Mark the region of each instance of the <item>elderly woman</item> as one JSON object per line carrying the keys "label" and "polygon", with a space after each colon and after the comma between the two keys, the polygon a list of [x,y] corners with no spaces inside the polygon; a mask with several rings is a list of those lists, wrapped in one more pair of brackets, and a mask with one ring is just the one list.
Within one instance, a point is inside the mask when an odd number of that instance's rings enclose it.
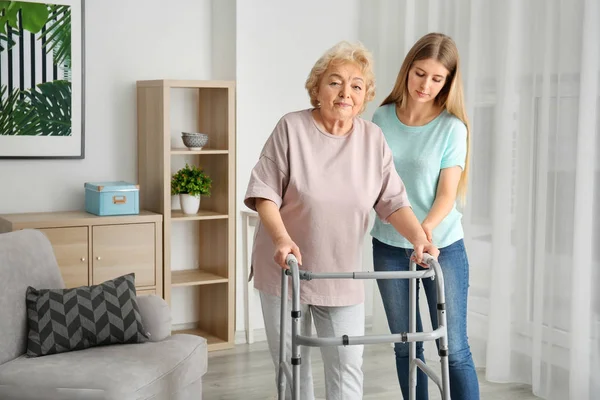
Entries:
{"label": "elderly woman", "polygon": [[[370,210],[374,209],[381,220],[390,224],[413,244],[418,263],[425,251],[437,257],[438,251],[428,240],[408,201],[404,185],[395,169],[391,152],[379,127],[359,117],[374,96],[375,86],[370,53],[362,46],[341,42],[326,52],[314,65],[305,84],[314,108],[289,113],[282,117],[264,146],[258,162],[252,172],[245,198],[245,205],[259,212],[260,222],[255,236],[252,260],[255,287],[259,290],[268,342],[274,363],[278,364],[281,268],[286,268],[285,257],[294,253],[303,269],[316,272],[362,270],[362,245],[369,223]],[[313,320],[318,336],[364,335],[364,290],[362,281],[346,280],[315,280],[301,283],[302,335],[310,335]],[[324,365],[327,399],[362,399],[362,346],[321,347]],[[314,399],[309,349],[302,346],[301,399]]]}

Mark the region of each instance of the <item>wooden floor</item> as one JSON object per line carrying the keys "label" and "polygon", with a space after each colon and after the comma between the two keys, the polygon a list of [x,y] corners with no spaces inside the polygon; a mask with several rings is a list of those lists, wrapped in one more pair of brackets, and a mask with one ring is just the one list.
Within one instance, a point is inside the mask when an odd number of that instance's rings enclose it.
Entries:
{"label": "wooden floor", "polygon": [[[265,341],[249,345],[239,345],[234,349],[209,353],[208,371],[204,378],[203,398],[209,400],[276,399],[275,382],[273,365]],[[393,358],[393,351],[388,344],[382,345],[370,345],[365,347],[364,362],[364,399],[381,400],[401,399]],[[529,385],[511,384],[498,384],[486,382],[482,371],[478,371],[480,382],[481,400],[532,400],[539,399],[531,394]],[[325,399],[322,363],[318,348],[311,352],[315,387],[315,396],[319,399]],[[440,396],[436,386],[430,382],[430,400],[439,400]]]}

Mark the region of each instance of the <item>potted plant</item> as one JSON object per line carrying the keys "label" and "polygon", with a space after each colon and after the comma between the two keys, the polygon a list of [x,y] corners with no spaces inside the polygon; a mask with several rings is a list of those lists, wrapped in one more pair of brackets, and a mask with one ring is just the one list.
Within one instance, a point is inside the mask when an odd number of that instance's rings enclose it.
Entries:
{"label": "potted plant", "polygon": [[211,194],[212,179],[201,169],[193,165],[189,166],[186,162],[186,166],[177,171],[173,176],[171,180],[171,194],[180,196],[181,207],[184,214],[197,214],[200,207],[200,199],[201,195],[210,196]]}

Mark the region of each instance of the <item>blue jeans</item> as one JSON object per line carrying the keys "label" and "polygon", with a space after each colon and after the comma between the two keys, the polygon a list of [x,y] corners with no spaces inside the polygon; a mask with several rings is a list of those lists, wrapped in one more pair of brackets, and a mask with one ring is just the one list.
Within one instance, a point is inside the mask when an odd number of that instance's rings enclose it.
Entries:
{"label": "blue jeans", "polygon": [[[479,400],[479,386],[467,336],[467,301],[469,282],[469,265],[463,240],[462,239],[440,250],[439,262],[444,273],[448,333],[449,367],[451,395],[452,400]],[[394,280],[377,280],[391,333],[407,332],[409,328],[409,280],[403,279]],[[375,271],[408,271],[412,249],[399,248],[385,244],[373,238],[373,255]],[[408,399],[409,355],[409,343],[395,343],[396,363],[398,378],[404,399]],[[434,281],[430,279],[417,280],[417,300],[420,284],[424,287],[433,327],[437,327],[437,295]],[[428,379],[424,372],[418,369],[417,380],[417,400],[428,400]],[[416,344],[418,358],[424,361],[422,341]],[[422,324],[417,303],[417,330],[422,332]]]}

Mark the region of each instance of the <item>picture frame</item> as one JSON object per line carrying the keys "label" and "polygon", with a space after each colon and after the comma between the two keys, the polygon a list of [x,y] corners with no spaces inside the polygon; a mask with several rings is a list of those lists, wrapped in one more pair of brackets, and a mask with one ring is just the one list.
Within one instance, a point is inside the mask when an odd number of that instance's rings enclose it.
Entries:
{"label": "picture frame", "polygon": [[0,159],[85,159],[85,0],[22,0],[18,1],[0,1]]}

